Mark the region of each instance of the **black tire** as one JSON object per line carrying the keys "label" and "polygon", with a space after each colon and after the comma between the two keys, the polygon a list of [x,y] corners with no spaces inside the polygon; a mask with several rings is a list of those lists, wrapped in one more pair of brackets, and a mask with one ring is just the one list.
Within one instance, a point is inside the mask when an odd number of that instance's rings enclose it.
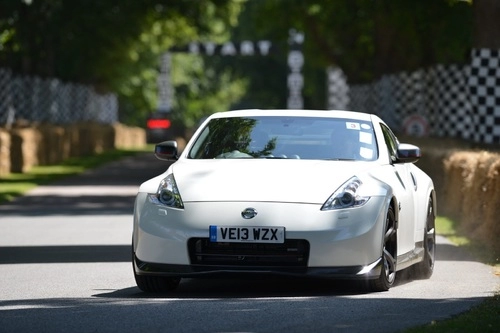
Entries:
{"label": "black tire", "polygon": [[383,241],[382,262],[383,263],[380,275],[378,279],[370,281],[369,286],[370,291],[377,292],[389,290],[394,284],[396,277],[397,240],[396,221],[394,211],[392,207],[389,207],[387,214],[385,232]]}
{"label": "black tire", "polygon": [[435,232],[435,216],[433,203],[433,199],[429,198],[427,210],[427,217],[426,226],[424,230],[424,256],[423,260],[414,266],[414,273],[416,278],[421,279],[427,279],[431,277],[433,273],[435,262],[435,251],[436,247]]}

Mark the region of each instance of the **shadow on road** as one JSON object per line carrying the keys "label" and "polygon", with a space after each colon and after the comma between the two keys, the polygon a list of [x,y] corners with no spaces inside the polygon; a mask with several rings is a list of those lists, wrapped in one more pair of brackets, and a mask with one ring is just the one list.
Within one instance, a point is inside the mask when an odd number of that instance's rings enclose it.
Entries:
{"label": "shadow on road", "polygon": [[85,263],[108,262],[131,262],[131,245],[94,245],[68,246],[22,246],[0,247],[0,264],[13,264],[54,263]]}
{"label": "shadow on road", "polygon": [[[16,264],[39,263],[58,263],[99,262],[127,262],[131,261],[131,245],[65,245],[63,246],[18,246],[0,247],[0,264]],[[437,244],[437,265],[439,265],[439,261],[475,261],[473,256],[453,245],[443,244]]]}
{"label": "shadow on road", "polygon": [[106,215],[132,215],[135,196],[117,195],[108,195],[104,196],[94,195],[77,196],[53,195],[39,195],[41,196],[30,195],[11,203],[0,205],[0,210],[4,216],[34,216],[38,217],[47,216],[59,216]]}
{"label": "shadow on road", "polygon": [[[194,295],[184,292],[184,296],[167,299],[145,299],[139,295],[134,288],[126,289],[120,294],[126,299],[88,298],[47,298],[28,300],[0,301],[0,308],[9,309],[0,315],[0,324],[5,332],[205,332],[310,332],[398,332],[414,326],[426,324],[432,321],[446,319],[452,314],[460,313],[485,299],[480,297],[448,300],[439,299],[397,298],[390,297],[390,293],[379,293],[360,297],[339,291],[334,287],[328,291],[328,287],[305,285],[286,286],[281,283],[269,282],[255,285],[254,280],[234,285],[247,290],[232,290],[225,294],[219,289],[203,293],[194,290]],[[215,286],[203,285],[207,288]]]}
{"label": "shadow on road", "polygon": [[132,214],[135,196],[141,183],[164,172],[171,163],[159,160],[151,153],[146,153],[109,163],[96,169],[89,170],[82,174],[65,178],[47,185],[40,186],[33,191],[24,196],[17,198],[11,202],[0,204],[0,213],[4,216],[21,216],[86,215],[115,215]]}
{"label": "shadow on road", "polygon": [[207,278],[183,279],[180,285],[175,291],[162,293],[148,293],[142,292],[138,287],[132,287],[93,295],[94,297],[105,298],[136,298],[143,299],[164,298],[187,299],[216,298],[252,298],[279,297],[306,297],[336,295],[355,295],[367,293],[364,283],[358,282],[339,280],[331,280],[312,278],[302,278],[267,276],[256,276],[251,278]]}

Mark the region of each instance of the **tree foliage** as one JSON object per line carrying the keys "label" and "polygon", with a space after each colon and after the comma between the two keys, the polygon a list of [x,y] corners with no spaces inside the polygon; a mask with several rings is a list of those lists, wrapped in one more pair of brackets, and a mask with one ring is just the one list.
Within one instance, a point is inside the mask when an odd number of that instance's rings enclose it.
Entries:
{"label": "tree foliage", "polygon": [[474,24],[474,48],[481,48],[500,49],[500,1],[496,0],[473,0]]}
{"label": "tree foliage", "polygon": [[242,98],[246,92],[247,82],[245,78],[234,74],[231,67],[223,66],[216,67],[217,59],[208,59],[204,56],[185,54],[178,54],[173,56],[172,63],[172,82],[175,87],[175,96],[174,109],[173,113],[178,123],[183,123],[188,129],[196,126],[202,118],[215,112],[227,111],[233,104]]}
{"label": "tree foliage", "polygon": [[[303,49],[306,64],[303,70],[306,84],[303,90],[306,108],[325,108],[325,69],[329,66],[336,66],[342,68],[351,84],[371,82],[382,75],[405,71],[410,71],[440,63],[461,63],[467,60],[467,55],[471,46],[472,30],[472,6],[469,2],[450,0],[310,0],[275,0],[271,1],[249,1],[242,12],[239,25],[234,31],[234,38],[266,38],[279,41],[286,46],[288,30],[292,28],[304,32],[305,38]],[[266,99],[270,105],[285,106],[286,91],[280,90],[286,83],[286,63],[281,66],[275,66],[269,63],[268,68],[258,72],[247,71],[247,75],[251,78],[249,85],[255,88],[248,93],[254,96],[265,96],[268,90],[279,92],[282,97],[278,102],[275,97]],[[269,80],[269,72],[281,77],[281,87],[259,89],[260,84],[253,83],[262,81],[262,74]]]}
{"label": "tree foliage", "polygon": [[[304,96],[306,108],[325,108],[325,69],[329,66],[338,66],[345,72],[350,83],[370,82],[384,74],[413,70],[439,63],[463,62],[472,44],[473,7],[470,1],[448,0],[276,0],[257,1],[237,0],[105,0],[0,0],[0,67],[8,67],[20,74],[59,78],[63,80],[93,85],[99,92],[118,92],[123,122],[138,123],[157,105],[157,81],[160,55],[173,46],[181,46],[193,41],[223,42],[229,40],[271,40],[279,51],[268,57],[208,57],[178,54],[173,57],[172,79],[176,89],[174,115],[187,126],[193,126],[202,115],[229,108],[258,107],[286,108],[288,67],[287,60],[289,30],[293,28],[306,34],[303,49],[306,62],[302,71],[305,76]],[[497,0],[474,0],[482,3],[481,9]]]}
{"label": "tree foliage", "polygon": [[131,118],[142,112],[142,117],[156,105],[158,66],[160,55],[173,45],[186,43],[198,39],[225,40],[241,8],[240,1],[222,0],[199,1],[191,0],[163,1],[159,0],[112,0],[100,1],[78,0],[1,0],[0,5],[0,67],[7,67],[20,74],[47,77],[56,77],[62,80],[94,85],[98,91],[105,92],[111,91],[119,93],[122,114]]}

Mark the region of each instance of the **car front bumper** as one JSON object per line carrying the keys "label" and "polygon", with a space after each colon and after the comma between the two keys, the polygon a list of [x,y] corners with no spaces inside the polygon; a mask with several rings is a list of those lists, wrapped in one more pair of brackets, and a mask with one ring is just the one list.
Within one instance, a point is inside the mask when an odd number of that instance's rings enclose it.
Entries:
{"label": "car front bumper", "polygon": [[364,280],[375,279],[379,277],[382,269],[382,262],[381,258],[377,259],[374,263],[364,266],[330,267],[297,267],[275,266],[271,267],[263,266],[229,266],[197,265],[177,265],[153,263],[144,262],[134,256],[135,273],[139,275],[149,275],[175,277],[190,278],[214,276],[235,276],[258,275],[268,275],[321,278]]}
{"label": "car front bumper", "polygon": [[[144,274],[186,277],[226,274],[272,274],[296,276],[310,276],[338,278],[355,278],[364,279],[378,277],[380,273],[382,247],[387,201],[385,197],[373,197],[362,207],[342,210],[320,211],[321,205],[256,202],[196,203],[186,203],[183,210],[173,209],[152,203],[144,192],[137,196],[134,218],[133,242],[134,246],[134,263],[137,274]],[[256,258],[254,252],[236,250],[230,254],[214,252],[210,260],[197,260],[199,254],[206,256],[205,250],[192,242],[208,243],[210,225],[247,226],[284,226],[287,240],[300,242],[307,245],[307,250],[302,249],[302,245],[288,244],[278,252],[274,248],[255,250],[262,258]],[[241,211],[248,207],[254,207],[259,213],[253,220],[241,219]],[[213,260],[213,257],[222,255],[228,259]],[[230,248],[238,245],[224,244]]]}

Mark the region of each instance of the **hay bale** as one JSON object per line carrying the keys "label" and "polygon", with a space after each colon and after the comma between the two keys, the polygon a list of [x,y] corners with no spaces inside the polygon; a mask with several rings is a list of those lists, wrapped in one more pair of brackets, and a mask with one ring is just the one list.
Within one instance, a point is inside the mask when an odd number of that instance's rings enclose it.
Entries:
{"label": "hay bale", "polygon": [[65,140],[65,128],[58,126],[45,124],[37,127],[40,134],[40,138],[38,152],[39,165],[48,165],[57,164],[67,159],[70,155],[70,143]]}
{"label": "hay bale", "polygon": [[113,128],[109,125],[105,125],[96,123],[92,123],[82,123],[78,125],[78,138],[79,156],[86,156],[90,155],[99,154],[105,151],[114,149],[114,132]]}
{"label": "hay bale", "polygon": [[77,134],[75,143],[78,148],[78,157],[91,155],[93,152],[93,148],[92,150],[94,140],[92,131],[91,124],[87,123],[78,123],[77,126]]}
{"label": "hay bale", "polygon": [[120,149],[141,148],[146,145],[146,138],[145,129],[138,127],[133,127],[126,126],[122,124],[117,123],[112,125],[115,133],[114,140],[114,147]]}
{"label": "hay bale", "polygon": [[11,152],[10,156],[11,164],[11,173],[23,173],[29,171],[33,166],[38,165],[38,157],[37,153],[38,147],[38,143],[40,136],[38,131],[33,128],[20,128],[11,130]]}
{"label": "hay bale", "polygon": [[0,177],[9,174],[11,169],[10,153],[11,141],[10,133],[6,130],[0,128]]}
{"label": "hay bale", "polygon": [[500,253],[500,242],[497,241],[500,237],[500,160],[500,155],[496,154],[496,158],[493,159],[489,166],[485,179],[487,186],[484,196],[484,217],[485,215],[484,221],[481,225],[478,235],[479,239],[484,239],[488,246],[492,248],[496,253]]}
{"label": "hay bale", "polygon": [[464,200],[462,208],[463,211],[461,223],[467,232],[474,238],[479,239],[484,238],[481,234],[482,227],[485,223],[486,219],[486,213],[488,206],[492,204],[490,197],[492,190],[491,186],[492,182],[487,176],[491,165],[497,157],[494,154],[486,152],[469,152],[467,157],[471,165],[476,165],[471,171],[470,176],[464,179]]}
{"label": "hay bale", "polygon": [[132,139],[130,134],[129,133],[127,126],[124,125],[119,123],[113,124],[113,126],[115,133],[114,142],[114,146],[117,148],[122,149],[127,148],[131,146]]}
{"label": "hay bale", "polygon": [[67,145],[68,153],[67,151],[68,157],[78,157],[82,156],[81,152],[80,141],[80,130],[78,124],[71,124],[64,127],[64,135],[62,139]]}
{"label": "hay bale", "polygon": [[470,153],[464,152],[457,152],[450,155],[444,162],[445,171],[444,188],[444,192],[442,200],[441,199],[442,210],[445,215],[458,219],[462,216],[464,205],[468,204],[465,199],[465,195],[469,189],[471,182],[470,180],[476,167],[477,162],[475,158],[471,158]]}
{"label": "hay bale", "polygon": [[498,240],[500,233],[500,189],[500,154],[482,151],[463,151],[454,153],[444,162],[446,171],[445,195],[442,201],[441,209],[444,215],[451,217],[459,223],[461,231],[466,233],[471,238],[490,246],[498,251],[500,247]]}
{"label": "hay bale", "polygon": [[94,124],[92,128],[95,138],[93,149],[93,153],[98,154],[108,151],[115,149],[114,141],[115,143],[115,131],[111,125],[98,124]]}
{"label": "hay bale", "polygon": [[141,148],[146,146],[146,132],[144,128],[138,127],[133,127],[131,128],[133,140],[132,145],[130,148]]}

